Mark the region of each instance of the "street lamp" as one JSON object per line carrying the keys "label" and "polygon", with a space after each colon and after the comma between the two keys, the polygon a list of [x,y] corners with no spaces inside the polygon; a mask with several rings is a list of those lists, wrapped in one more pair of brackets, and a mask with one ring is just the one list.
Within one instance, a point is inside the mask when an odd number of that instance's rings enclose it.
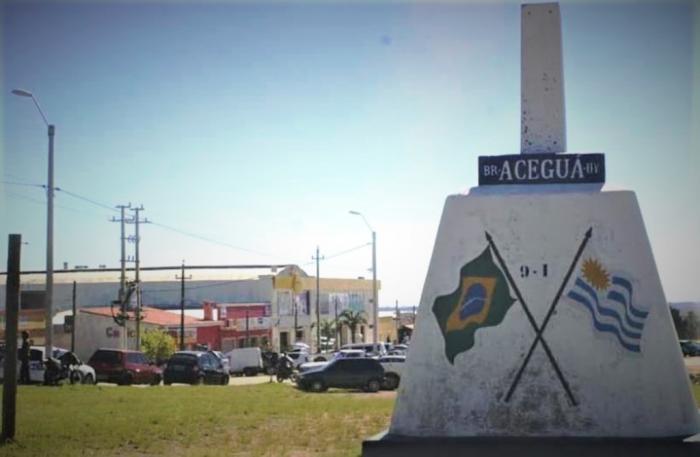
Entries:
{"label": "street lamp", "polygon": [[350,209],[349,214],[360,216],[368,227],[372,234],[372,263],[373,285],[373,343],[377,345],[378,339],[378,303],[377,284],[376,261],[376,233],[371,226],[363,214],[357,211],[351,210]]}
{"label": "street lamp", "polygon": [[53,157],[55,126],[48,123],[47,119],[38,102],[31,92],[20,89],[13,89],[12,93],[18,96],[31,98],[38,110],[48,129],[49,146],[48,153],[47,213],[47,230],[46,263],[45,320],[45,356],[48,357],[52,356],[52,310],[53,286],[53,209],[54,187],[54,168]]}

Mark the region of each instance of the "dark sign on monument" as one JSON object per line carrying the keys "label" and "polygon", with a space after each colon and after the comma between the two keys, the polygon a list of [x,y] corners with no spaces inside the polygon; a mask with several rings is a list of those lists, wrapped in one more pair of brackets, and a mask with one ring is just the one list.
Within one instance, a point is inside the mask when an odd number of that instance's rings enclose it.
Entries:
{"label": "dark sign on monument", "polygon": [[523,154],[479,157],[479,185],[524,184],[563,184],[586,183],[605,183],[605,165],[604,154],[600,153],[588,154],[558,154],[544,153],[542,154]]}

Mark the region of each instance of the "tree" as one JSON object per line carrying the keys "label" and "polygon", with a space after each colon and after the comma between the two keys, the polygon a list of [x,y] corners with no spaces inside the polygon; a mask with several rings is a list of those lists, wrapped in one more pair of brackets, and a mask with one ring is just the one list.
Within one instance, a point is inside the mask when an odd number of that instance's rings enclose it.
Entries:
{"label": "tree", "polygon": [[697,317],[697,315],[694,310],[690,310],[687,314],[685,319],[687,338],[694,340],[700,338],[700,322]]}
{"label": "tree", "polygon": [[335,337],[336,326],[336,322],[333,320],[322,320],[320,330],[321,335],[329,339]]}
{"label": "tree", "polygon": [[364,315],[364,311],[354,311],[350,309],[346,309],[340,314],[339,319],[341,325],[346,325],[350,329],[351,333],[351,339],[352,343],[355,343],[357,327],[368,323]]}
{"label": "tree", "polygon": [[153,329],[145,332],[141,340],[142,349],[145,355],[152,361],[161,362],[168,359],[176,350],[176,344],[175,340],[171,335],[160,329]]}
{"label": "tree", "polygon": [[335,320],[322,320],[320,326],[320,333],[322,340],[326,343],[322,343],[322,347],[318,350],[325,351],[330,350],[330,340],[335,339],[336,333],[336,328],[337,326]]}
{"label": "tree", "polygon": [[686,339],[687,329],[687,321],[683,317],[678,309],[671,307],[670,309],[673,322],[679,339]]}

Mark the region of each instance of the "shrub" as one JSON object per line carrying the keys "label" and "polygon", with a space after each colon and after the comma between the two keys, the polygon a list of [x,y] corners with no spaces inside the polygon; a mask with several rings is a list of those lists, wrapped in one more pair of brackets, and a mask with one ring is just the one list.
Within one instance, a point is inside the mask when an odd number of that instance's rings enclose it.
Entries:
{"label": "shrub", "polygon": [[146,331],[144,334],[141,341],[142,350],[147,357],[151,360],[160,363],[168,359],[176,350],[176,342],[172,336],[160,329]]}

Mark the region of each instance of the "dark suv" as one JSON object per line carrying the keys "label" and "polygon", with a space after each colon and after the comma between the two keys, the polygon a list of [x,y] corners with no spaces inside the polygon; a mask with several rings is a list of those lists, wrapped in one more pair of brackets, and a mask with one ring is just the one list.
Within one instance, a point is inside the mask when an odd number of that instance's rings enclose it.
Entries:
{"label": "dark suv", "polygon": [[156,385],[160,384],[162,377],[162,373],[160,369],[149,362],[143,353],[139,351],[112,349],[98,349],[89,360],[88,364],[94,368],[98,382],[112,382],[120,385],[141,384],[147,384]]}
{"label": "dark suv", "polygon": [[681,340],[680,344],[683,356],[689,356],[691,357],[700,355],[700,344],[691,341],[685,340]]}
{"label": "dark suv", "polygon": [[351,388],[360,388],[370,392],[377,392],[380,388],[385,371],[377,360],[370,358],[340,358],[332,361],[323,367],[300,374],[297,384],[301,389],[316,392],[322,392],[330,387]]}
{"label": "dark suv", "polygon": [[229,374],[225,372],[221,362],[216,355],[210,352],[194,351],[182,351],[174,354],[169,360],[163,374],[164,385],[169,385],[173,383],[204,384],[229,385]]}

